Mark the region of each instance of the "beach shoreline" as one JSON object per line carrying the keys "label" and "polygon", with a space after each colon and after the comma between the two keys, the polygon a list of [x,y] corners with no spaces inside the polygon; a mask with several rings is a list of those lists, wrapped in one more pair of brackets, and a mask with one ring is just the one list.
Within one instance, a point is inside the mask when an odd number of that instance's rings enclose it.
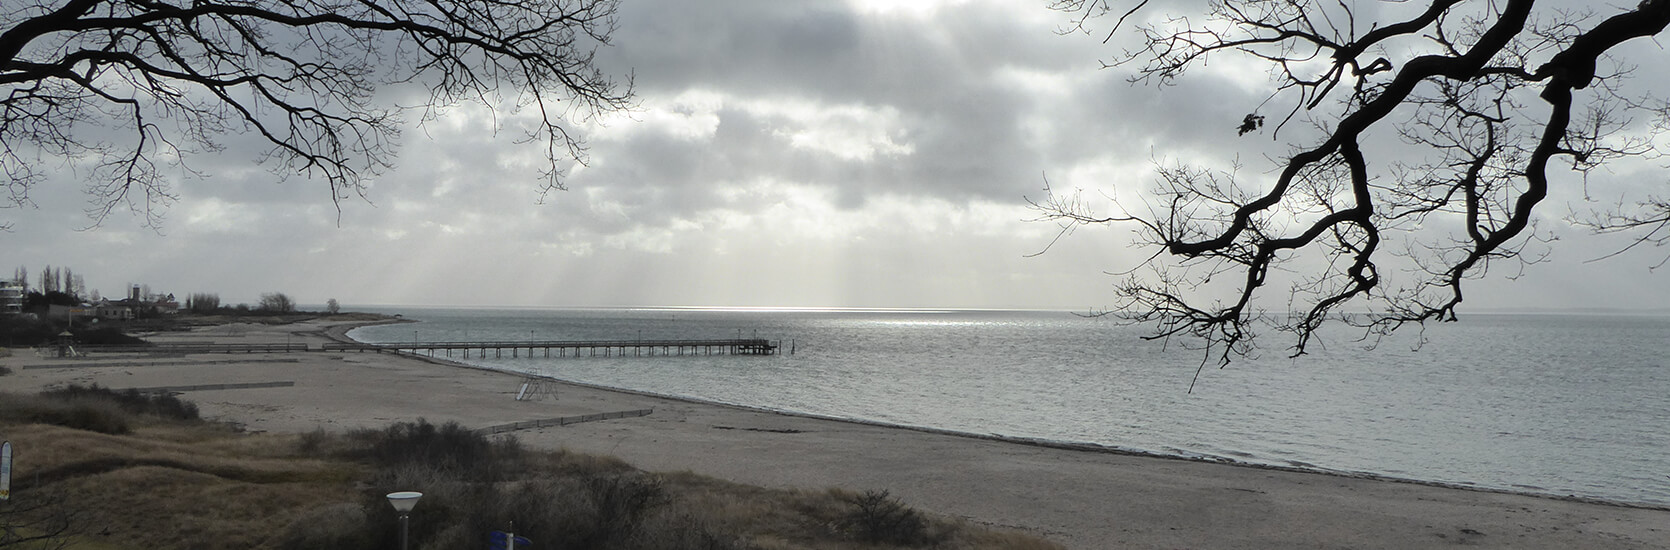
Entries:
{"label": "beach shoreline", "polygon": [[[1295,466],[1238,460],[1222,456],[1199,453],[1188,455],[1089,443],[977,433],[939,428],[755,406],[596,384],[545,376],[538,377],[567,386],[580,387],[707,406],[724,407],[748,412],[792,416],[824,421],[848,423],[942,435],[1077,452],[1104,453],[1279,471],[1327,475],[1348,478],[1411,484],[1451,489],[1517,495],[1607,506],[1670,511],[1670,505],[1550,493],[1385,475],[1378,473]],[[515,371],[473,364],[445,357],[437,357],[404,353],[404,357],[456,368],[473,369],[524,377],[532,375]],[[351,338],[348,333],[359,327],[415,321],[401,319],[338,325],[324,333],[327,338],[340,343],[368,343]]]}
{"label": "beach shoreline", "polygon": [[[207,417],[239,423],[252,430],[293,432],[370,427],[421,417],[478,427],[540,418],[650,408],[651,416],[519,431],[517,437],[531,446],[615,455],[649,471],[685,471],[771,487],[886,489],[916,507],[978,523],[1032,532],[1077,548],[1128,547],[1138,548],[1419,547],[1455,543],[1498,548],[1670,547],[1670,510],[1649,505],[1511,491],[1382,476],[1192,458],[1091,445],[1034,440],[818,416],[558,381],[555,401],[515,402],[515,389],[527,376],[436,358],[409,355],[308,353],[243,356],[232,366],[217,357],[96,361],[5,358],[15,374],[0,378],[0,391],[26,391],[60,383],[97,383],[114,388],[176,386],[198,383],[293,381],[296,387],[188,392],[185,398],[199,403]],[[211,327],[176,337],[248,342],[294,339],[348,341],[345,333],[365,323],[318,320],[295,325]],[[56,361],[58,368],[29,368]]]}

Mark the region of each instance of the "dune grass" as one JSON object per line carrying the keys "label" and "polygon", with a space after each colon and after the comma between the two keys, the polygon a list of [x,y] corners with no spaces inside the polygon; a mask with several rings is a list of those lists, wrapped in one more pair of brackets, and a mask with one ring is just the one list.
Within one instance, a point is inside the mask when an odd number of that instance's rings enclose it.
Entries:
{"label": "dune grass", "polygon": [[[484,547],[490,530],[512,530],[543,548],[634,549],[866,549],[883,548],[1052,549],[1060,546],[1024,534],[998,531],[914,510],[883,491],[765,489],[683,472],[649,474],[613,457],[527,449],[511,437],[488,437],[452,423],[402,422],[372,431],[251,434],[196,419],[194,406],[82,388],[39,395],[0,395],[0,434],[17,448],[12,501],[0,505],[0,533],[21,525],[20,535],[0,535],[0,548],[125,548],[230,549],[395,548],[398,544],[397,520],[384,495],[410,489],[425,493],[410,519],[412,548],[437,549]],[[45,537],[29,544],[15,541],[25,536]]]}

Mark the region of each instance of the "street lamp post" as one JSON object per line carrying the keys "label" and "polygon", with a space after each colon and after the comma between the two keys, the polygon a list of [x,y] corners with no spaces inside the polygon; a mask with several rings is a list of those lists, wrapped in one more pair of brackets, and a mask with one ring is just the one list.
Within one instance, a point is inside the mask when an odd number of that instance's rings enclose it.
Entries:
{"label": "street lamp post", "polygon": [[404,550],[408,549],[408,522],[410,513],[422,496],[421,492],[404,491],[390,493],[386,496],[390,503],[397,512],[400,522],[400,548]]}

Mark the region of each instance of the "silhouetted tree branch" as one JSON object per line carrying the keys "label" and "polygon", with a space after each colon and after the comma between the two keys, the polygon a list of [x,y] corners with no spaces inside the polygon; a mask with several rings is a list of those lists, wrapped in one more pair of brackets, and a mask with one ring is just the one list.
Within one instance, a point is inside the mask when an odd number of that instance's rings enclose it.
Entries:
{"label": "silhouetted tree branch", "polygon": [[[1146,214],[1097,215],[1072,196],[1051,195],[1033,203],[1043,218],[1068,226],[1130,222],[1144,243],[1165,251],[1119,287],[1126,315],[1156,324],[1155,338],[1194,336],[1220,365],[1253,349],[1254,327],[1262,324],[1293,336],[1292,353],[1303,354],[1325,322],[1337,321],[1365,328],[1372,338],[1411,323],[1454,320],[1466,281],[1480,277],[1498,262],[1517,268],[1543,259],[1535,216],[1552,187],[1618,158],[1656,154],[1652,139],[1666,130],[1669,110],[1654,102],[1625,98],[1618,86],[1631,72],[1611,56],[1622,43],[1659,35],[1670,21],[1670,0],[1645,0],[1633,9],[1606,7],[1607,17],[1553,8],[1535,0],[1465,3],[1455,0],[1373,5],[1305,0],[1223,0],[1212,3],[1204,23],[1180,17],[1135,27],[1141,43],[1107,64],[1132,69],[1132,81],[1167,85],[1216,56],[1255,61],[1272,69],[1272,103],[1286,110],[1276,132],[1301,119],[1315,130],[1279,162],[1273,176],[1246,180],[1231,171],[1163,166]],[[1604,231],[1645,231],[1636,244],[1670,242],[1670,207],[1659,197],[1586,218],[1588,226]],[[1056,2],[1081,30],[1089,18],[1122,11],[1106,0]],[[1291,286],[1285,310],[1267,314],[1257,300],[1277,279]],[[1232,128],[1244,134],[1264,128],[1257,110]],[[1399,257],[1399,285],[1389,284],[1388,257]],[[1632,122],[1643,112],[1661,121],[1649,129]],[[1404,147],[1367,148],[1395,134]],[[1382,20],[1364,21],[1358,12],[1372,8]]]}
{"label": "silhouetted tree branch", "polygon": [[[526,137],[545,146],[544,190],[561,189],[562,162],[584,159],[583,145],[559,123],[566,114],[585,116],[629,107],[630,83],[619,84],[592,65],[595,48],[607,44],[615,24],[616,0],[340,0],[14,0],[0,8],[0,159],[9,205],[30,205],[29,191],[47,176],[49,159],[84,168],[94,224],[126,204],[154,225],[173,198],[169,174],[197,175],[184,161],[193,155],[223,150],[220,136],[238,132],[258,136],[269,148],[262,160],[277,174],[323,178],[334,202],[365,193],[367,182],[392,165],[403,110],[417,109],[425,119],[460,101],[478,101],[495,108],[504,92],[540,116]],[[395,98],[378,96],[380,85],[426,85],[430,95],[415,106],[397,106]]]}
{"label": "silhouetted tree branch", "polygon": [[62,496],[51,492],[35,491],[28,494],[15,494],[12,499],[0,502],[0,548],[23,548],[45,550],[54,550],[69,547],[69,536],[74,532],[77,514],[66,505]]}

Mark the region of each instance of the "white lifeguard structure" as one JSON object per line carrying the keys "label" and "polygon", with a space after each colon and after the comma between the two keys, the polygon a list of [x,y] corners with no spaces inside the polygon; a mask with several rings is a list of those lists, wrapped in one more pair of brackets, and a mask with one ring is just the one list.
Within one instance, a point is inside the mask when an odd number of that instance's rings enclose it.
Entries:
{"label": "white lifeguard structure", "polygon": [[541,401],[548,397],[553,400],[557,400],[556,384],[554,380],[535,376],[527,376],[522,382],[515,398],[516,401]]}

